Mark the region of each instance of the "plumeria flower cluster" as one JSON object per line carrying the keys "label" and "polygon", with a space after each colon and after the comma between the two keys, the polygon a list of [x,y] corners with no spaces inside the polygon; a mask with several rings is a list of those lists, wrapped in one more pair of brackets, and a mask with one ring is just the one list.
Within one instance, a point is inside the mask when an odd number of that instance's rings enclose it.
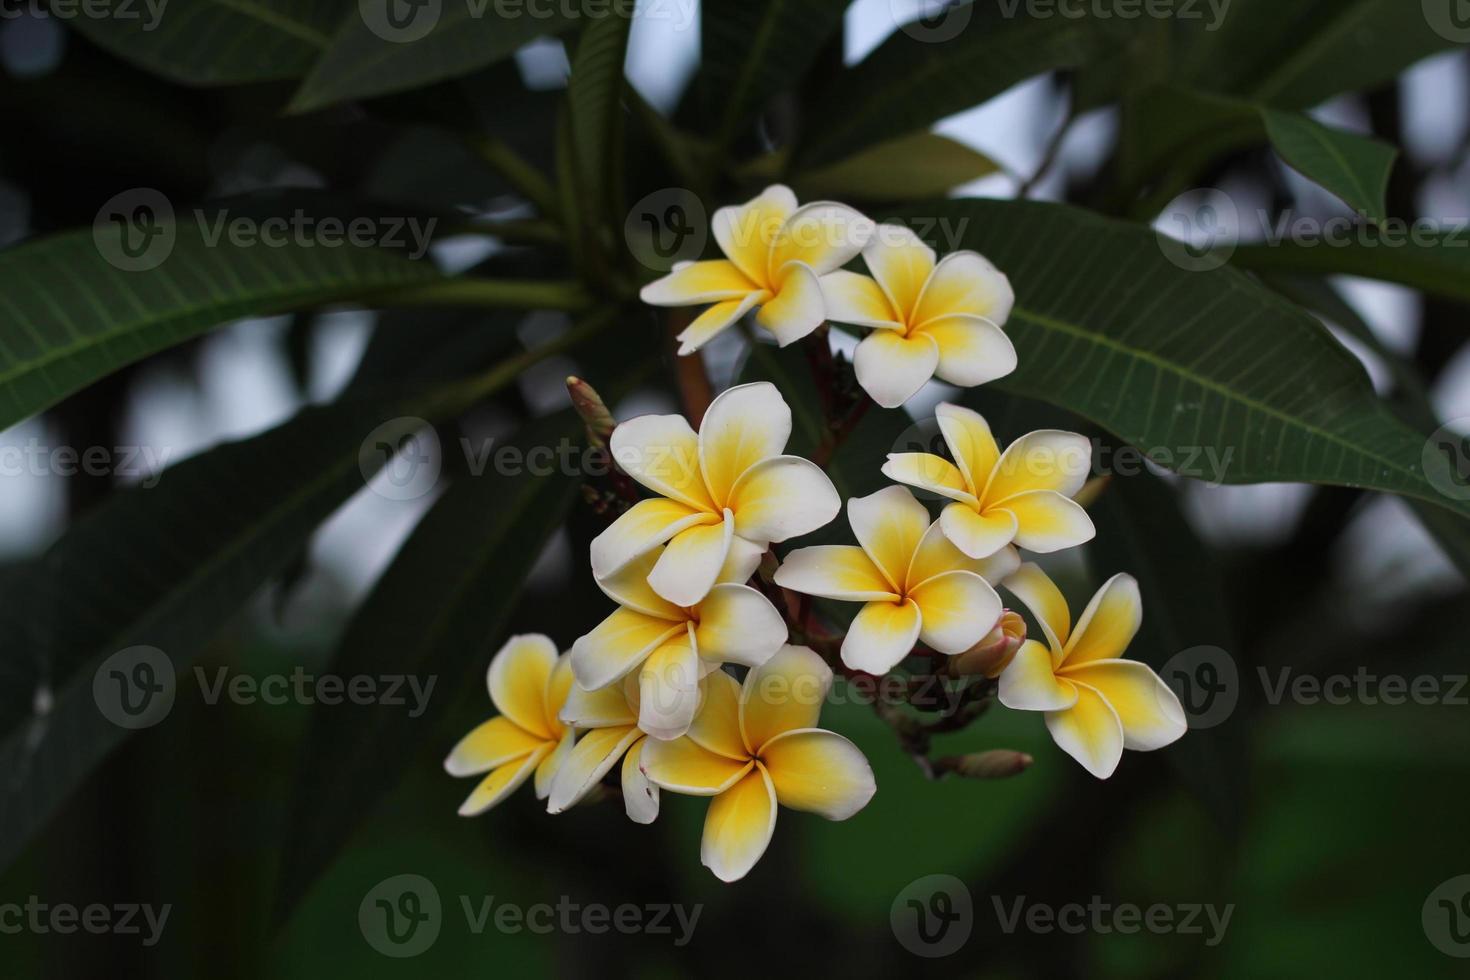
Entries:
{"label": "plumeria flower cluster", "polygon": [[[1179,739],[1187,728],[1179,700],[1148,666],[1124,656],[1143,616],[1137,582],[1123,574],[1107,581],[1074,625],[1060,590],[1023,552],[1044,555],[1085,544],[1095,531],[1079,497],[1091,470],[1091,443],[1079,434],[1044,429],[1001,448],[981,414],[959,404],[941,403],[935,414],[947,454],[893,453],[880,468],[894,485],[845,501],[853,544],[796,543],[835,521],[845,505],[830,478],[814,461],[787,453],[793,411],[773,384],[732,386],[709,404],[697,429],[681,415],[647,415],[616,424],[594,392],[572,378],[573,397],[595,443],[625,476],[614,520],[590,545],[590,571],[613,609],[564,653],[545,635],[513,636],[491,661],[487,686],[498,715],[468,733],[445,760],[449,774],[481,777],[460,813],[482,814],[529,780],[553,815],[620,788],[628,818],[646,824],[658,818],[661,792],[709,797],[701,851],[703,863],[724,882],[742,878],[772,840],[779,806],[842,821],[860,812],[877,791],[872,768],[854,743],[818,725],[836,669],[855,682],[883,677],[907,662],[964,679],[979,711],[993,698],[1011,709],[1040,712],[1055,743],[1099,779],[1114,773],[1125,749],[1152,751]],[[869,329],[852,362],[855,378],[879,406],[898,407],[932,377],[968,387],[1014,370],[1016,355],[1002,328],[1014,300],[1007,278],[975,252],[940,257],[905,229],[876,224],[838,203],[799,204],[779,185],[743,206],[717,211],[713,233],[726,259],[686,264],[644,290],[644,300],[663,305],[711,304],[678,338],[687,355],[748,314],[783,346],[810,335],[830,318]],[[988,778],[1014,774],[1031,760],[1000,750],[925,769]],[[1028,637],[1024,618],[1004,605],[1003,591],[1030,612],[1046,643]],[[914,722],[899,722],[900,739],[912,739]],[[860,256],[870,275],[844,268]]]}
{"label": "plumeria flower cluster", "polygon": [[[790,188],[777,184],[743,205],[721,208],[713,216],[712,231],[724,259],[681,263],[668,275],[644,287],[640,298],[652,305],[678,307],[710,304],[680,335],[680,355],[690,355],[754,310],[756,323],[784,346],[806,337],[828,320],[870,330],[857,347],[854,364],[858,383],[883,408],[902,405],[933,377],[960,387],[975,387],[1010,374],[1017,366],[1016,351],[1003,330],[1015,300],[1008,278],[974,251],[955,251],[942,259],[910,229],[897,224],[877,224],[846,205],[823,201],[800,206]],[[843,268],[860,255],[869,275]]]}

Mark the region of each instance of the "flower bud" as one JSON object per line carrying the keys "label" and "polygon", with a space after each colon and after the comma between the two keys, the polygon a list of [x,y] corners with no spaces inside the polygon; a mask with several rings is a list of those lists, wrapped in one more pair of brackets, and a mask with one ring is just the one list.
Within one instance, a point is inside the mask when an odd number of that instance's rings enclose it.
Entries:
{"label": "flower bud", "polygon": [[573,376],[567,378],[566,383],[573,407],[586,426],[590,444],[597,449],[606,449],[612,432],[617,424],[601,397],[591,385],[579,378]]}
{"label": "flower bud", "polygon": [[997,677],[1010,663],[1026,636],[1026,627],[1023,619],[1018,613],[1007,610],[1002,615],[995,628],[975,646],[951,659],[949,671],[956,676],[981,674],[989,678]]}
{"label": "flower bud", "polygon": [[1033,756],[1018,751],[1001,749],[954,757],[948,757],[938,760],[935,767],[937,771],[954,773],[968,778],[987,779],[1007,778],[1021,773],[1033,763]]}

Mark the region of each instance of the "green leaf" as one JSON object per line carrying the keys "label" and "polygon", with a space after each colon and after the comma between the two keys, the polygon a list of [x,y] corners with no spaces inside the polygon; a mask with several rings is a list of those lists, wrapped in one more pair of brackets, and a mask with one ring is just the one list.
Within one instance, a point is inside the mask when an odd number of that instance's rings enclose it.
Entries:
{"label": "green leaf", "polygon": [[[1341,93],[1371,90],[1392,80],[1411,64],[1437,52],[1454,47],[1456,42],[1435,30],[1420,4],[1396,0],[1297,0],[1288,4],[1273,0],[1233,0],[1217,31],[1195,32],[1176,62],[1183,67],[1178,80],[1202,89],[1238,95],[1250,101],[1284,109],[1306,109]],[[1451,4],[1443,3],[1446,19]]]}
{"label": "green leaf", "polygon": [[1381,141],[1325,126],[1303,115],[1266,109],[1261,112],[1268,136],[1276,150],[1290,166],[1333,193],[1356,210],[1375,221],[1381,221],[1386,215],[1385,199],[1390,172],[1398,151]]}
{"label": "green leaf", "polygon": [[7,325],[0,346],[0,431],[120,368],[238,317],[266,315],[346,300],[438,278],[433,265],[376,248],[295,244],[278,247],[235,245],[224,235],[213,245],[196,223],[158,226],[163,236],[176,235],[172,249],[156,268],[135,272],[124,271],[108,259],[120,255],[125,229],[107,225],[93,233],[67,233],[0,252],[0,276],[8,285],[0,300]]}
{"label": "green leaf", "polygon": [[589,21],[578,40],[572,62],[567,94],[572,139],[585,214],[596,221],[617,214],[621,220],[623,210],[613,196],[618,161],[622,160],[622,93],[625,86],[624,69],[631,26],[631,9],[624,8]]}
{"label": "green leaf", "polygon": [[1230,259],[1233,265],[1263,273],[1280,274],[1352,275],[1396,283],[1454,300],[1470,301],[1470,225],[1463,224],[1439,228],[1390,220],[1378,228],[1365,226],[1352,229],[1346,240],[1288,239],[1236,248]]}
{"label": "green leaf", "polygon": [[415,88],[478,71],[512,55],[518,48],[540,36],[556,36],[572,28],[580,17],[564,13],[561,4],[542,8],[544,16],[532,16],[530,4],[513,16],[488,0],[468,0],[415,6],[415,15],[401,33],[390,25],[370,25],[363,16],[347,17],[287,107],[289,112],[304,113],[347,100],[362,99]]}
{"label": "green leaf", "polygon": [[1033,201],[942,201],[908,211],[918,230],[957,236],[952,244],[986,253],[1011,279],[1018,298],[1007,328],[1019,354],[1019,369],[1000,384],[1009,390],[1062,406],[1096,422],[1164,464],[1177,466],[1195,450],[1214,447],[1227,483],[1289,481],[1345,485],[1401,493],[1470,515],[1470,504],[1447,500],[1427,479],[1420,464],[1426,436],[1399,420],[1375,394],[1361,364],[1333,340],[1318,321],[1230,268],[1190,272],[1171,263],[1154,232],[1064,206]]}
{"label": "green leaf", "polygon": [[349,13],[357,21],[357,2],[348,0],[90,0],[86,15],[66,18],[67,25],[114,54],[146,70],[186,85],[214,86],[291,79],[301,77],[327,47],[333,32]]}
{"label": "green leaf", "polygon": [[405,407],[376,400],[309,408],[285,425],[259,436],[212,450],[167,471],[155,487],[121,492],[72,529],[19,582],[11,582],[3,603],[21,623],[22,654],[6,657],[7,684],[32,711],[0,717],[0,767],[7,775],[0,788],[0,866],[9,862],[62,801],[129,732],[105,718],[94,698],[94,675],[109,656],[141,644],[157,648],[169,656],[180,685],[188,682],[190,662],[258,587],[293,561],[317,526],[364,485],[364,468],[375,457],[358,457],[365,437],[386,420],[405,413]]}
{"label": "green leaf", "polygon": [[808,167],[837,161],[869,146],[924,129],[940,119],[983,102],[1026,78],[1056,69],[1074,67],[1084,62],[1096,34],[1093,25],[1062,17],[1008,19],[988,6],[971,4],[984,24],[972,23],[951,40],[937,43],[899,31],[859,64],[830,80],[810,117],[806,141],[797,147],[797,164]]}
{"label": "green leaf", "polygon": [[[413,719],[403,706],[375,705],[315,712],[302,757],[279,894],[278,912],[284,917],[335,858],[371,807],[391,789],[393,781],[427,739],[435,737],[435,724],[460,691],[484,688],[478,681],[517,604],[531,568],[578,498],[579,479],[568,473],[537,476],[525,471],[509,475],[485,474],[454,485],[421,522],[348,627],[329,670],[339,676],[406,674],[436,684],[429,711]],[[564,412],[530,426],[515,442],[522,450],[580,440],[581,424],[572,412]]]}
{"label": "green leaf", "polygon": [[989,157],[961,143],[936,133],[918,132],[872,146],[841,162],[790,176],[789,181],[802,199],[834,199],[872,201],[889,201],[942,196],[958,186],[996,172],[1001,168]]}
{"label": "green leaf", "polygon": [[724,107],[715,127],[720,144],[728,144],[740,126],[773,96],[794,86],[813,62],[822,47],[839,26],[848,0],[765,0],[760,4],[742,0],[704,0],[701,5],[702,78],[710,108]]}

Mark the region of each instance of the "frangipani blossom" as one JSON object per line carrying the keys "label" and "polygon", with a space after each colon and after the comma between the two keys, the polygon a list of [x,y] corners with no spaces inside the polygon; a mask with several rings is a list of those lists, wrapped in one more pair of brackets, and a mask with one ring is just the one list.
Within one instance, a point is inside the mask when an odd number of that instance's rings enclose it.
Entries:
{"label": "frangipani blossom", "polygon": [[748,873],[767,848],[775,827],[777,804],[843,821],[863,808],[877,791],[872,771],[861,751],[843,736],[815,727],[833,678],[830,668],[808,647],[786,646],[762,667],[751,670],[742,686],[722,670],[709,676],[705,704],[687,736],[674,741],[644,743],[642,768],[650,781],[672,792],[713,797],[704,823],[701,862],[723,881],[736,881]]}
{"label": "frangipani blossom", "polygon": [[648,585],[667,602],[689,608],[704,599],[732,551],[753,546],[760,552],[770,544],[810,532],[830,522],[840,509],[840,499],[828,476],[810,460],[782,454],[792,431],[792,412],[773,384],[762,382],[732,387],[712,401],[697,435],[681,415],[643,416],[618,425],[609,440],[614,459],[630,476],[661,497],[639,501],[591,543],[592,572],[599,580],[615,574],[667,541],[668,545],[648,571]]}
{"label": "frangipani blossom", "polygon": [[974,410],[943,402],[935,411],[940,430],[955,462],[927,453],[892,453],[881,470],[889,478],[953,500],[941,511],[940,524],[946,537],[972,559],[985,557],[1012,543],[1034,552],[1047,553],[1082,544],[1094,538],[1095,528],[1085,509],[1071,499],[1084,487],[1091,468],[1091,443],[1081,435],[1055,430],[1040,430],[1021,437],[1001,453],[985,419]]}
{"label": "frangipani blossom", "polygon": [[823,201],[799,207],[791,189],[775,184],[744,205],[720,208],[714,215],[711,228],[725,259],[682,263],[668,275],[644,287],[639,296],[649,305],[678,307],[713,303],[679,335],[681,356],[693,353],[753,309],[759,309],[755,321],[785,346],[810,334],[827,318],[819,277],[840,268],[858,254],[872,235],[874,223],[846,205]]}
{"label": "frangipani blossom", "polygon": [[700,602],[686,608],[666,601],[649,587],[649,572],[662,557],[657,551],[639,557],[609,578],[597,583],[620,607],[589,633],[577,640],[571,651],[571,665],[578,687],[599,691],[636,673],[640,705],[637,725],[656,739],[674,739],[686,733],[700,702],[699,680],[727,661],[755,667],[769,659],[788,639],[787,625],[768,598],[745,584],[760,563],[763,550],[737,538],[717,581]]}
{"label": "frangipani blossom", "polygon": [[584,731],[560,767],[550,789],[547,811],[553,814],[562,812],[579,801],[594,788],[620,759],[622,790],[626,813],[633,821],[643,824],[653,823],[659,813],[659,789],[647,779],[640,767],[646,734],[638,725],[640,699],[638,686],[630,676],[621,684],[614,684],[597,691],[586,691],[574,685],[561,712],[561,721]]}
{"label": "frangipani blossom", "polygon": [[865,497],[848,500],[848,519],[861,546],[818,546],[794,550],[774,575],[777,584],[794,591],[832,599],[866,603],[851,624],[841,647],[842,661],[849,667],[881,676],[909,655],[918,639],[942,654],[958,655],[972,648],[989,634],[1002,616],[1002,603],[987,578],[999,581],[1020,563],[1010,548],[985,561],[970,559],[946,540],[937,521],[931,524],[928,512],[905,487],[890,487]]}
{"label": "frangipani blossom", "polygon": [[1056,744],[1098,778],[1107,778],[1116,770],[1124,749],[1151,751],[1171,744],[1187,731],[1187,719],[1175,693],[1145,664],[1121,658],[1142,622],[1141,601],[1136,580],[1122,573],[1108,580],[1088,604],[1074,630],[1071,625],[1069,610],[1059,590],[1037,565],[1026,563],[1003,584],[1029,608],[1042,627],[1048,643],[1026,640],[999,679],[998,700],[1011,709],[1044,711],[1046,725]]}
{"label": "frangipani blossom", "polygon": [[481,814],[514,792],[533,772],[536,797],[545,799],[558,769],[573,748],[573,732],[558,717],[574,681],[567,655],[559,656],[553,642],[541,633],[512,636],[492,659],[487,677],[490,698],[501,714],[476,727],[457,744],[445,761],[445,769],[452,776],[474,776],[488,773],[458,810],[463,817]]}
{"label": "frangipani blossom", "polygon": [[991,262],[973,251],[955,251],[941,260],[913,231],[900,225],[880,225],[862,253],[872,277],[839,269],[822,277],[828,319],[874,329],[857,346],[853,364],[859,384],[878,404],[886,408],[899,407],[933,377],[961,387],[974,387],[1010,374],[1018,364],[1015,349],[1002,329],[1014,305],[1014,293],[1007,278]]}

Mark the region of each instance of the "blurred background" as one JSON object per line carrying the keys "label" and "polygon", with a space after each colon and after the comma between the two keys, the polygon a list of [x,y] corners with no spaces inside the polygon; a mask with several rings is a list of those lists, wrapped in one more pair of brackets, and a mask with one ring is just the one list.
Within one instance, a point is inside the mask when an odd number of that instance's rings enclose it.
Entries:
{"label": "blurred background", "polygon": [[[1137,496],[1104,498],[1115,539],[1088,551],[1094,563],[1128,556],[1131,537],[1199,538],[1212,560],[1185,569],[1202,583],[1199,621],[1173,625],[1185,664],[1217,663],[1226,703],[1185,740],[1199,747],[1126,757],[1119,776],[1100,785],[1053,747],[1038,716],[998,711],[935,746],[939,754],[1007,746],[1035,755],[1035,766],[1009,781],[926,780],[870,709],[850,702],[829,706],[823,724],[855,738],[872,761],[881,791],[865,812],[843,825],[783,810],[771,850],[746,881],[724,887],[697,863],[704,801],[667,795],[655,826],[629,824],[615,800],[549,819],[528,791],[474,822],[454,816],[470,785],[445,777],[439,763],[460,735],[492,712],[482,686],[452,691],[409,776],[388,791],[325,874],[286,912],[277,900],[306,705],[207,703],[196,684],[182,684],[170,718],[125,742],[0,876],[0,906],[38,896],[51,903],[171,906],[158,943],[127,935],[0,933],[5,976],[726,976],[817,972],[856,976],[1087,976],[1466,975],[1424,924],[1431,892],[1470,869],[1459,790],[1470,771],[1464,578],[1399,499],[1307,486],[1183,484],[1186,525],[1153,518]],[[456,159],[428,120],[375,144],[371,122],[345,115],[280,117],[284,88],[183,89],[136,69],[49,15],[9,3],[0,27],[0,247],[92,222],[105,201],[139,186],[188,202],[270,189],[356,189],[381,200],[429,208],[472,200],[483,218],[516,217],[472,158]],[[0,436],[0,564],[32,559],[118,485],[148,484],[162,466],[270,429],[349,385],[383,315],[338,308],[315,315],[246,320],[139,364]],[[332,516],[288,579],[274,583],[224,629],[201,663],[256,677],[324,669],[348,620],[437,496],[397,499],[377,481]],[[1458,49],[1422,61],[1387,86],[1317,107],[1316,117],[1403,147],[1388,200],[1395,216],[1464,223],[1470,205],[1470,56]],[[1071,106],[1055,78],[1035,78],[937,128],[1003,166],[958,195],[1082,200],[1118,135],[1112,109],[1080,114],[1040,175]],[[1470,357],[1464,307],[1381,282],[1335,280],[1358,323],[1329,323],[1388,397],[1405,394],[1385,352],[1411,367],[1441,421],[1470,418]],[[594,526],[573,524],[542,555],[508,632],[549,632],[564,648],[607,612],[580,559]],[[495,904],[674,904],[701,911],[687,943],[673,935],[477,929],[469,909]],[[359,924],[359,908],[379,883],[405,873],[428,879],[443,905],[438,939],[413,960],[383,956]],[[672,111],[700,60],[699,33],[674,17],[636,20],[627,73],[649,104]],[[1230,157],[1211,178],[1245,211],[1331,217],[1345,207],[1262,151]],[[551,358],[473,419],[470,435],[483,440],[566,406],[565,375],[597,376],[598,365]],[[1166,906],[1202,931],[1004,928],[1018,900],[1024,905]],[[538,40],[513,63],[444,87],[493,114],[501,86],[555,94],[568,68],[561,41]],[[970,909],[964,946],[944,957],[906,933],[904,903],[942,891]],[[921,9],[891,0],[858,0],[847,13],[842,58],[854,63]],[[106,447],[133,462],[98,474],[61,475],[45,462],[57,447]],[[1149,569],[1075,561],[1054,566],[1079,610],[1097,574],[1139,573],[1149,618]],[[440,267],[460,270],[495,256],[493,241],[448,237],[433,246]],[[1352,678],[1345,704],[1279,690],[1283,677]],[[678,409],[670,391],[654,385],[616,400],[617,417]],[[1383,703],[1384,678],[1433,679],[1432,703]],[[531,118],[496,121],[532,152],[549,151],[549,122]],[[737,375],[746,347],[737,336],[709,352],[717,385]],[[533,314],[515,327],[525,345],[566,329],[561,314]],[[921,419],[952,392],[936,383],[907,409]],[[1003,427],[1019,428],[1034,407],[1009,405]],[[1217,936],[1204,906],[1230,916]]]}

